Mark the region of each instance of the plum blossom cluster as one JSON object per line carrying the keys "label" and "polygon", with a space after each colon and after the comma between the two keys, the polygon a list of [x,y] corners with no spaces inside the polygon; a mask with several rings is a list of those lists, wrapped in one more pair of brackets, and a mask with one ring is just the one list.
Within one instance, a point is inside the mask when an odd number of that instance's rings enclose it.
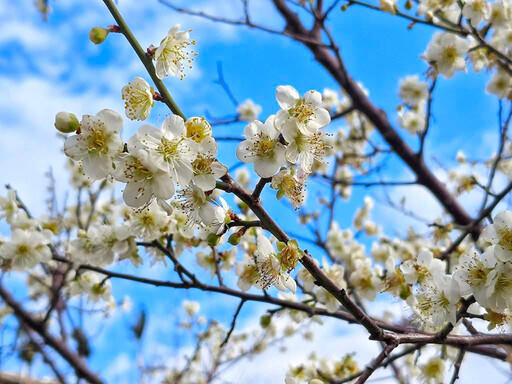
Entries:
{"label": "plum blossom cluster", "polygon": [[[327,135],[322,129],[330,123],[331,119],[329,112],[323,107],[322,96],[318,91],[308,91],[302,98],[292,86],[279,86],[276,92],[277,100],[281,109],[277,114],[269,116],[264,123],[254,119],[244,130],[245,139],[237,148],[236,154],[239,160],[245,163],[253,163],[255,172],[262,178],[272,178],[272,188],[276,189],[278,198],[287,196],[295,207],[300,206],[304,199],[304,189],[307,177],[312,171],[314,161],[322,163],[328,154],[329,147]],[[289,165],[288,170],[284,165]]]}
{"label": "plum blossom cluster", "polygon": [[[446,327],[456,327],[464,314],[484,320],[489,330],[512,325],[512,211],[502,211],[483,231],[478,242],[464,241],[449,252],[454,225],[437,218],[427,236],[410,229],[405,238],[389,238],[371,217],[376,201],[366,196],[352,218],[351,229],[345,229],[333,218],[336,193],[348,200],[356,174],[370,173],[375,155],[387,151],[372,141],[373,125],[353,104],[348,94],[325,88],[322,94],[313,90],[302,95],[291,86],[279,86],[275,93],[280,110],[260,121],[261,107],[249,99],[238,105],[235,120],[246,122],[242,140],[235,151],[239,161],[252,167],[260,179],[255,189],[230,200],[223,192],[240,186],[250,191],[250,173],[244,168],[239,169],[232,184],[227,167],[220,162],[211,124],[203,117],[184,118],[180,112],[166,116],[158,127],[145,123],[126,141],[122,139],[123,117],[107,108],[94,115],[85,115],[79,120],[73,113],[59,112],[54,125],[63,134],[71,185],[78,190],[76,204],[35,220],[12,189],[0,201],[0,216],[10,227],[10,239],[0,239],[0,259],[3,270],[30,272],[29,294],[37,298],[50,284],[42,278],[47,267],[62,262],[70,267],[61,275],[64,296],[72,298],[84,295],[95,305],[106,305],[106,313],[116,307],[109,275],[102,269],[118,263],[130,263],[136,268],[149,261],[150,265],[172,263],[181,287],[207,289],[185,266],[188,257],[219,284],[210,290],[242,298],[237,315],[248,296],[264,302],[270,288],[277,288],[280,303],[295,304],[270,310],[260,319],[261,329],[252,334],[234,334],[215,321],[199,316],[201,305],[192,301],[182,302],[186,319],[178,326],[196,332],[197,347],[185,369],[168,368],[164,382],[204,382],[210,378],[204,368],[206,354],[213,368],[264,351],[274,340],[300,334],[308,341],[313,337],[307,326],[323,322],[315,310],[333,317],[347,314],[338,301],[306,267],[295,271],[308,252],[296,240],[280,241],[268,233],[270,220],[261,214],[259,187],[269,184],[278,199],[286,197],[299,214],[299,223],[317,237],[308,240],[325,251],[325,257],[313,259],[321,275],[339,289],[350,293],[360,307],[386,293],[406,304],[421,330],[436,332]],[[477,73],[485,68],[497,68],[486,89],[500,98],[510,98],[510,73],[503,68],[505,59],[492,50],[501,50],[508,58],[512,37],[509,26],[511,14],[508,3],[473,0],[462,2],[442,2],[427,0],[418,2],[418,14],[444,27],[462,26],[469,32],[458,34],[447,31],[435,34],[422,56],[430,67],[426,82],[418,76],[408,76],[399,83],[399,126],[423,139],[430,117],[430,95],[439,74],[447,78],[466,70],[468,59]],[[175,25],[157,47],[148,47],[147,58],[155,61],[155,84],[169,75],[182,78],[195,57],[188,32]],[[308,363],[290,366],[285,384],[337,382],[361,372],[352,354],[331,360],[311,355]],[[120,91],[129,120],[147,120],[156,101],[169,102],[142,78],[137,76]],[[453,349],[447,348],[413,362],[405,360],[409,374],[423,382],[435,383],[444,381],[445,355],[454,362]],[[315,178],[325,181],[332,187],[331,201],[320,195],[318,203],[331,211],[325,241],[317,229],[321,212],[304,207],[307,181]],[[476,177],[452,171],[448,176],[458,194],[480,185]],[[469,35],[484,22],[490,34],[489,46]],[[346,126],[328,135],[327,127],[335,115],[343,116]],[[394,0],[380,0],[381,10],[394,14],[399,10]],[[225,285],[222,278],[231,271],[238,290]],[[511,163],[503,160],[497,167],[510,175]],[[115,197],[116,182],[122,184],[122,201]],[[262,296],[246,295],[251,288],[265,291]],[[109,200],[98,199],[104,190],[113,191]],[[457,154],[459,164],[468,163],[464,153]],[[81,198],[82,190],[90,192],[88,202]],[[368,95],[361,83],[357,92]],[[94,192],[92,186],[94,181],[101,181]],[[385,321],[394,316],[384,312]]]}
{"label": "plum blossom cluster", "polygon": [[175,195],[176,189],[180,188],[177,193],[180,209],[190,213],[190,225],[202,223],[208,225],[223,222],[225,214],[221,205],[214,205],[205,193],[213,190],[217,179],[227,173],[227,168],[216,161],[217,145],[211,135],[211,127],[205,119],[193,117],[185,121],[177,115],[167,117],[159,128],[147,124],[140,127],[137,132],[124,144],[121,138],[122,117],[112,110],[102,110],[95,116],[86,115],[82,119],[75,135],[68,137],[64,144],[64,151],[68,157],[77,162],[85,175],[92,180],[111,178],[125,184],[123,195],[124,201],[128,206],[136,208],[146,207],[154,200],[166,209],[172,209],[166,201]]}
{"label": "plum blossom cluster", "polygon": [[[425,51],[421,57],[430,65],[428,76],[434,78],[441,74],[446,78],[451,78],[457,72],[467,72],[468,62],[472,64],[474,72],[479,73],[485,68],[494,72],[486,87],[486,92],[494,95],[501,99],[511,99],[511,92],[510,49],[512,45],[512,33],[510,27],[510,22],[512,18],[508,1],[467,0],[462,2],[450,1],[422,0],[417,3],[416,14],[424,19],[426,23],[434,25],[445,31],[434,34]],[[414,134],[422,131],[425,125],[425,121],[422,117],[424,104],[402,98],[403,87],[407,87],[411,92],[414,82],[418,83],[417,78],[408,77],[402,82],[400,96],[408,107],[405,111],[400,107],[399,114],[401,126]],[[380,0],[380,11],[395,14],[398,10],[398,3],[394,0]],[[405,5],[405,12],[411,11],[414,4],[408,1]]]}

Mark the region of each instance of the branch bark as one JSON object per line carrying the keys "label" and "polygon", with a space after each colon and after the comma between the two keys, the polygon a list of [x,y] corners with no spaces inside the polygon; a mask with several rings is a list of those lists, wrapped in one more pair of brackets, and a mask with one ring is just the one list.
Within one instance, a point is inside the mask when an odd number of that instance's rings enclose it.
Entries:
{"label": "branch bark", "polygon": [[103,382],[95,373],[91,371],[83,359],[73,351],[69,349],[67,345],[62,342],[49,333],[42,323],[38,321],[26,311],[22,307],[1,284],[0,287],[0,296],[7,306],[9,306],[13,311],[18,320],[34,331],[44,340],[45,344],[50,346],[52,348],[73,367],[78,377],[84,378],[89,382],[95,384],[102,384]]}

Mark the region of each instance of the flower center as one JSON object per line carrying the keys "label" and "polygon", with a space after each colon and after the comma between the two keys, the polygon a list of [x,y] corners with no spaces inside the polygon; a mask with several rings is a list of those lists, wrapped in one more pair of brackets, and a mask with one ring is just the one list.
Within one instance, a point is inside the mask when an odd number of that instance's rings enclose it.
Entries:
{"label": "flower center", "polygon": [[89,153],[108,153],[108,142],[107,137],[105,134],[105,128],[104,123],[99,123],[99,126],[91,129],[91,132],[87,135],[88,149]]}
{"label": "flower center", "polygon": [[178,152],[179,145],[183,139],[182,138],[173,140],[170,140],[162,136],[161,141],[161,142],[157,150],[164,158],[165,162],[169,162],[177,156]]}
{"label": "flower center", "polygon": [[495,291],[502,293],[504,293],[508,291],[512,288],[512,278],[511,278],[504,273],[501,273],[497,279],[496,282],[495,287]]}
{"label": "flower center", "polygon": [[485,269],[480,267],[476,267],[470,270],[470,285],[475,286],[481,286],[485,284],[487,279],[488,271]]}
{"label": "flower center", "polygon": [[281,271],[274,269],[272,262],[271,257],[269,257],[258,265],[259,271],[261,275],[259,281],[262,285],[262,289],[267,289],[271,285],[277,282]]}
{"label": "flower center", "polygon": [[442,56],[444,61],[448,62],[449,64],[453,64],[455,61],[457,57],[457,51],[455,47],[453,46],[451,46],[444,49],[443,54]]}
{"label": "flower center", "polygon": [[124,174],[126,178],[138,180],[151,179],[153,175],[152,174],[145,165],[143,165],[141,161],[137,158],[133,157],[131,162],[127,163],[126,167],[124,171]]}
{"label": "flower center", "polygon": [[425,376],[429,378],[434,378],[438,377],[441,373],[441,365],[436,361],[432,362],[430,362],[425,366],[423,371]]}
{"label": "flower center", "polygon": [[186,122],[187,138],[188,137],[199,143],[205,138],[211,135],[211,127],[209,123],[203,118],[193,118]]}
{"label": "flower center", "polygon": [[420,283],[430,276],[430,274],[429,270],[425,267],[418,264],[414,264],[414,268],[418,277],[418,282]]}
{"label": "flower center", "polygon": [[184,68],[184,64],[191,68],[191,64],[197,54],[190,50],[186,48],[191,45],[195,45],[195,41],[177,41],[174,36],[169,37],[163,50],[161,56],[162,60],[166,62],[171,62],[176,66],[180,73],[180,78],[182,81],[185,75],[183,72]]}
{"label": "flower center", "polygon": [[507,230],[503,230],[500,234],[499,233],[500,237],[499,245],[505,248],[509,251],[512,251],[512,231]]}
{"label": "flower center", "polygon": [[312,103],[306,102],[303,98],[299,99],[294,107],[288,110],[289,115],[297,120],[301,124],[307,124],[311,120],[315,113],[315,110],[311,104]]}
{"label": "flower center", "polygon": [[272,139],[267,135],[259,132],[258,136],[258,140],[254,144],[253,151],[257,156],[261,158],[268,157],[272,157],[274,153],[274,148],[276,141]]}
{"label": "flower center", "polygon": [[140,219],[141,222],[143,226],[148,227],[153,225],[154,224],[154,220],[152,215],[142,215]]}
{"label": "flower center", "polygon": [[20,244],[19,246],[18,244],[17,251],[18,255],[22,257],[26,256],[29,252],[29,248],[28,245],[24,244]]}
{"label": "flower center", "polygon": [[241,279],[249,282],[253,284],[257,282],[259,278],[259,274],[258,269],[255,267],[257,266],[249,265],[244,268],[244,269],[240,276]]}
{"label": "flower center", "polygon": [[214,159],[209,157],[204,157],[200,155],[199,155],[197,159],[192,163],[193,170],[195,175],[206,174],[210,174],[212,173],[211,168],[211,164],[213,163]]}

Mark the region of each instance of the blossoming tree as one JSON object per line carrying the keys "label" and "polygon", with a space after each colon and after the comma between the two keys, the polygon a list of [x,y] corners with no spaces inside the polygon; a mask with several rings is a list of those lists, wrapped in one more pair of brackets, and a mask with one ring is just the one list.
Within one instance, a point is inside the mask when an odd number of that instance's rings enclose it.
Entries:
{"label": "blossoming tree", "polygon": [[[187,328],[195,333],[195,348],[173,364],[142,371],[141,380],[175,383],[220,383],[227,368],[298,332],[310,339],[309,325],[333,317],[341,328],[360,326],[381,351],[369,361],[357,361],[353,355],[316,358],[297,364],[281,359],[290,366],[287,376],[278,380],[287,384],[366,382],[376,371],[388,366],[396,382],[456,383],[467,355],[474,354],[495,361],[510,361],[512,310],[512,211],[501,209],[512,188],[512,182],[499,189],[498,177],[510,174],[511,145],[508,131],[512,113],[512,5],[508,0],[412,1],[381,0],[376,4],[353,0],[270,1],[287,26],[282,31],[252,22],[248,0],[241,0],[243,12],[240,19],[229,19],[197,10],[180,8],[168,0],[161,1],[174,11],[218,22],[246,27],[286,37],[310,51],[316,62],[330,74],[342,93],[328,89],[300,94],[292,85],[279,85],[275,91],[279,111],[260,119],[261,107],[249,100],[237,105],[235,118],[221,121],[189,115],[176,104],[164,81],[171,75],[186,81],[185,75],[196,55],[190,31],[175,24],[157,45],[142,48],[112,0],[102,0],[113,19],[113,26],[91,28],[90,39],[95,45],[114,38],[117,44],[130,44],[146,70],[120,90],[127,119],[145,121],[156,103],[164,103],[169,110],[159,127],[141,123],[136,133],[125,142],[121,137],[123,113],[107,109],[77,118],[71,111],[56,113],[55,126],[62,136],[76,201],[46,216],[33,217],[21,197],[10,186],[0,200],[0,216],[10,227],[9,236],[0,240],[0,256],[4,275],[18,273],[25,277],[30,294],[21,304],[5,281],[0,284],[3,318],[16,320],[14,349],[28,362],[40,355],[60,383],[74,378],[95,384],[105,381],[84,359],[91,353],[86,333],[87,310],[115,311],[119,303],[110,281],[122,278],[134,285],[152,285],[159,291],[199,290],[209,292],[213,301],[228,296],[240,299],[229,325],[198,314],[200,303],[184,300]],[[433,35],[422,57],[429,66],[427,73],[405,76],[398,86],[401,103],[397,108],[398,125],[369,98],[367,90],[352,77],[329,25],[338,14],[357,6],[395,16],[432,27]],[[499,134],[497,151],[490,159],[470,160],[460,151],[456,161],[466,165],[467,172],[448,171],[450,182],[442,182],[425,161],[424,150],[431,120],[432,99],[438,82],[447,82],[458,71],[492,72],[485,91],[496,96],[499,107]],[[408,237],[392,237],[370,219],[374,201],[368,196],[354,216],[352,228],[342,228],[336,219],[337,201],[350,198],[357,186],[377,188],[410,185],[424,187],[445,211],[426,233],[409,232]],[[416,178],[406,181],[380,178],[379,163],[388,155],[401,159]],[[237,330],[237,320],[246,302],[266,303],[268,309],[259,314],[259,329]],[[172,270],[172,281],[121,271],[128,262],[135,266],[158,263]],[[294,210],[299,228],[288,232],[278,216],[268,213],[272,200],[282,200]],[[407,311],[399,315],[375,314],[371,307],[379,300],[398,300]],[[219,161],[219,149],[225,140],[239,142],[231,156],[243,168],[230,169]],[[457,197],[468,191],[478,192],[482,200],[478,211],[468,211]],[[66,311],[79,301],[83,317],[82,325],[68,325]],[[313,184],[321,185],[318,204],[308,204],[307,189]],[[232,137],[217,137],[215,126],[233,124]],[[144,330],[144,313],[133,331],[138,338]],[[403,138],[409,134],[419,139],[414,149]],[[415,212],[396,204],[392,207],[418,219]],[[334,121],[343,122],[345,129],[333,130]],[[107,190],[112,190],[111,200],[100,200]],[[476,177],[476,169],[485,169],[485,176]],[[45,2],[40,2],[42,12],[49,11]],[[265,188],[275,192],[262,198]],[[198,277],[205,270],[211,279]]]}

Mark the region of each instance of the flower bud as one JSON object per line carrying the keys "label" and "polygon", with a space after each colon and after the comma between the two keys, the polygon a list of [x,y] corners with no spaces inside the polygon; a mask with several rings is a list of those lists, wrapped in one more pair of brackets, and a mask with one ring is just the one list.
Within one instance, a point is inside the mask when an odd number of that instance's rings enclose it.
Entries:
{"label": "flower bud", "polygon": [[270,325],[271,321],[271,317],[268,315],[262,315],[260,319],[260,324],[262,328],[266,328]]}
{"label": "flower bud", "polygon": [[66,112],[59,112],[55,118],[55,126],[57,130],[63,133],[69,133],[77,131],[79,127],[79,122],[77,118],[74,114]]}
{"label": "flower bud", "polygon": [[106,39],[110,31],[106,29],[101,27],[95,27],[91,29],[89,33],[89,40],[95,44],[99,44],[103,43]]}
{"label": "flower bud", "polygon": [[212,246],[216,246],[219,244],[221,237],[214,234],[209,234],[207,237],[207,243],[208,245],[214,247]]}
{"label": "flower bud", "polygon": [[228,243],[235,246],[239,244],[241,239],[241,236],[237,233],[232,233],[228,239]]}

